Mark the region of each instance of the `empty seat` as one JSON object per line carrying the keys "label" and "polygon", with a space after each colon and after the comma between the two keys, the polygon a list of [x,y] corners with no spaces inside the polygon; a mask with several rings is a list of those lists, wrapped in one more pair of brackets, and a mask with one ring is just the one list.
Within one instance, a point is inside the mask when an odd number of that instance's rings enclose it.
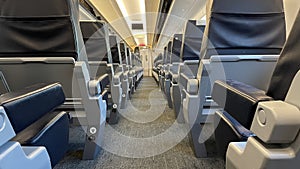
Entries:
{"label": "empty seat", "polygon": [[21,147],[20,143],[13,141],[9,141],[16,135],[12,126],[11,125],[9,120],[3,107],[0,107],[1,120],[0,124],[1,128],[0,135],[0,168],[3,169],[19,168],[30,169],[52,169],[51,164],[49,156],[45,147],[41,146],[31,146]]}
{"label": "empty seat", "polygon": [[[262,2],[257,0],[252,1],[242,0],[238,1],[234,0],[214,0],[210,9],[204,36],[201,52],[201,60],[197,76],[197,80],[188,80],[188,86],[184,93],[186,97],[183,102],[183,110],[185,119],[192,127],[196,126],[200,129],[194,131],[201,131],[201,127],[198,123],[211,123],[213,120],[212,115],[219,107],[211,98],[211,86],[215,80],[235,79],[252,85],[260,89],[266,89],[269,82],[271,73],[273,71],[281,50],[285,41],[285,19],[282,0],[270,0]],[[195,134],[194,144],[199,143],[199,133]]]}
{"label": "empty seat", "polygon": [[143,68],[141,59],[139,57],[139,53],[131,53],[131,60],[133,60],[132,63],[132,72],[134,75],[132,76],[134,76],[133,80],[134,86],[134,90],[136,89],[139,83],[143,78],[143,76],[144,68]]}
{"label": "empty seat", "polygon": [[171,87],[172,99],[173,101],[175,114],[178,121],[179,122],[184,122],[182,108],[182,101],[186,97],[182,95],[182,90],[187,88],[187,79],[192,79],[196,78],[197,73],[200,54],[200,50],[203,36],[203,32],[205,27],[204,25],[196,25],[196,21],[192,20],[191,20],[186,23],[186,24],[182,40],[182,43],[180,57],[183,63],[179,68],[178,73],[172,75]]}
{"label": "empty seat", "polygon": [[281,168],[296,168],[300,165],[299,160],[300,155],[299,148],[299,132],[300,120],[299,111],[300,107],[298,93],[299,93],[300,71],[299,47],[300,45],[299,36],[300,20],[300,12],[299,12],[291,32],[281,53],[277,64],[271,77],[271,81],[266,92],[237,81],[218,81],[214,84],[213,97],[224,108],[224,112],[218,111],[215,118],[217,126],[215,133],[216,141],[220,152],[224,157],[227,148],[226,164],[227,168],[264,168],[268,169]]}
{"label": "empty seat", "polygon": [[172,77],[174,74],[178,74],[178,72],[180,64],[180,55],[182,43],[182,34],[175,34],[173,37],[173,39],[170,54],[170,63],[165,73],[164,82],[164,92],[165,92],[169,107],[172,108],[175,106],[173,103],[171,95],[171,83]]}
{"label": "empty seat", "polygon": [[[66,95],[66,103],[58,109],[63,110],[70,111],[73,118],[73,122],[87,127],[85,148],[83,156],[84,159],[92,159],[97,155],[100,150],[101,135],[103,132],[106,116],[106,103],[102,99],[100,88],[101,82],[101,78],[91,78],[85,49],[80,29],[78,18],[79,5],[77,0],[56,0],[50,1],[42,0],[25,0],[21,2],[16,0],[8,1],[0,1],[1,7],[0,12],[1,18],[0,25],[2,32],[0,36],[0,69],[9,87],[12,91],[19,90],[27,86],[38,83],[45,83],[60,82]],[[2,93],[5,89],[0,89]]]}
{"label": "empty seat", "polygon": [[159,82],[159,77],[158,77],[161,64],[162,64],[162,55],[161,53],[154,59],[152,71],[152,75],[157,83]]}
{"label": "empty seat", "polygon": [[122,109],[126,108],[127,102],[127,100],[129,96],[129,85],[128,74],[128,70],[127,72],[123,69],[122,62],[123,59],[122,58],[120,46],[120,41],[118,37],[114,35],[110,35],[109,38],[112,56],[113,65],[115,73],[115,75],[120,75],[121,79],[122,94],[120,108]]}
{"label": "empty seat", "polygon": [[65,99],[61,84],[53,83],[55,84],[39,84],[24,88],[25,89],[4,94],[0,96],[0,104],[4,109],[16,135],[11,141],[15,141],[19,143],[23,146],[44,146],[49,154],[52,166],[58,163],[64,156],[68,148],[69,132],[69,122],[68,113],[61,111],[53,111],[59,106],[64,103]]}
{"label": "empty seat", "polygon": [[93,77],[101,77],[101,94],[106,101],[108,110],[107,113],[107,121],[111,124],[116,124],[118,121],[118,110],[121,103],[121,87],[120,76],[114,74],[113,66],[111,65],[112,61],[112,56],[110,51],[109,40],[108,29],[104,22],[100,21],[81,21],[80,24],[88,58],[88,61]]}
{"label": "empty seat", "polygon": [[[166,47],[164,53],[163,62],[159,75],[160,73],[160,86],[162,91],[165,92],[165,86],[163,85],[165,85],[164,81],[165,83],[165,75],[168,71],[170,65],[171,55],[171,51],[172,43],[174,42],[170,41],[169,41],[167,46]],[[172,107],[170,104],[169,107]]]}

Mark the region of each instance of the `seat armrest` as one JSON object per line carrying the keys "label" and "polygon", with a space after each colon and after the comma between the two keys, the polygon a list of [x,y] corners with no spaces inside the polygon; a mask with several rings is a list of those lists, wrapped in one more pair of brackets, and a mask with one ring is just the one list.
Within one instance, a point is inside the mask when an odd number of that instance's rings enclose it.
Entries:
{"label": "seat armrest", "polygon": [[165,72],[165,79],[171,79],[171,76],[170,72]]}
{"label": "seat armrest", "polygon": [[216,115],[220,117],[222,121],[226,123],[232,130],[241,141],[244,141],[248,139],[249,137],[254,136],[255,136],[255,134],[246,128],[242,125],[236,120],[228,113],[226,111],[222,111],[222,112],[217,111],[216,114]]}
{"label": "seat armrest", "polygon": [[109,86],[110,83],[109,76],[108,74],[105,74],[101,76],[97,79],[100,83],[101,87],[101,91],[102,91]]}
{"label": "seat armrest", "polygon": [[123,74],[122,72],[119,72],[113,75],[113,77],[112,82],[113,80],[113,85],[118,85],[122,82],[121,81]]}
{"label": "seat armrest", "polygon": [[95,96],[101,94],[105,89],[106,88],[109,86],[109,82],[110,83],[108,74],[105,74],[101,76],[96,79],[89,81],[89,92],[91,96]]}
{"label": "seat armrest", "polygon": [[123,71],[122,77],[122,81],[128,81],[128,79],[129,71],[125,71],[124,73]]}
{"label": "seat armrest", "polygon": [[172,79],[171,79],[173,84],[177,84],[179,80],[179,75],[177,74],[172,74],[171,77],[172,75]]}
{"label": "seat armrest", "polygon": [[187,83],[187,90],[186,91],[190,94],[194,95],[198,93],[198,85],[199,87],[198,83],[199,83],[197,79],[189,79]]}
{"label": "seat armrest", "polygon": [[179,79],[180,83],[179,81],[180,85],[184,88],[182,89],[186,89],[187,90],[188,81],[191,79],[195,79],[195,77],[191,76],[187,76],[186,74],[182,73],[181,72]]}
{"label": "seat armrest", "polygon": [[100,81],[96,80],[92,80],[88,82],[89,92],[89,93],[91,96],[95,96],[101,94],[101,86]]}
{"label": "seat armrest", "polygon": [[264,91],[261,90],[237,81],[231,80],[227,80],[226,82],[222,81],[216,81],[213,87],[212,96],[213,100],[234,118],[242,125],[248,129],[250,128],[252,120],[254,116],[257,105],[259,102],[272,100],[274,99],[266,95]]}
{"label": "seat armrest", "polygon": [[300,127],[300,111],[298,107],[292,104],[282,101],[267,101],[259,103],[252,124],[251,129],[257,136],[261,140],[265,143],[278,144],[290,144],[295,140],[298,135]]}

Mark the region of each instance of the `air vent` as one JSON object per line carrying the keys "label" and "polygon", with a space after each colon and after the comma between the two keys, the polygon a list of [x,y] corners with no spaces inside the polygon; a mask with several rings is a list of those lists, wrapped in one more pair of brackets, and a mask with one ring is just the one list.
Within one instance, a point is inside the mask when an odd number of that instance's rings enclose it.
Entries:
{"label": "air vent", "polygon": [[143,30],[143,24],[132,24],[132,30]]}

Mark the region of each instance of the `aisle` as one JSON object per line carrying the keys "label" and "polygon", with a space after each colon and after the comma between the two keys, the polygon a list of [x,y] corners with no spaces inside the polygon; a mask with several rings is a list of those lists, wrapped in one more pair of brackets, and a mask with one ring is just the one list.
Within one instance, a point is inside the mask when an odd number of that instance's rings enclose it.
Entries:
{"label": "aisle", "polygon": [[[134,168],[165,169],[175,169],[192,168],[219,169],[224,168],[224,161],[212,158],[200,159],[195,158],[189,143],[187,135],[188,131],[184,125],[176,123],[174,113],[172,109],[168,108],[166,100],[152,77],[145,77],[140,84],[136,92],[128,103],[127,108],[120,112],[122,115],[118,124],[113,126],[106,125],[105,139],[102,146],[104,149],[95,161],[82,161],[80,158],[82,151],[84,132],[79,128],[72,128],[71,133],[70,150],[62,162],[55,167],[55,169],[67,168],[78,169],[86,168],[91,169],[95,168],[100,169]],[[82,140],[77,140],[79,136]]]}

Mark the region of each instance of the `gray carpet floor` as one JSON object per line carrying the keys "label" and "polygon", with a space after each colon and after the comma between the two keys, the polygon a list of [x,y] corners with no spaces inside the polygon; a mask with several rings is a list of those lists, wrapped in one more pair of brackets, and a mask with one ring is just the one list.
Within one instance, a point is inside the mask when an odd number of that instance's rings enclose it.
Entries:
{"label": "gray carpet floor", "polygon": [[[70,145],[68,153],[60,163],[56,165],[54,169],[115,169],[119,168],[126,169],[137,169],[141,168],[154,169],[223,169],[225,164],[223,160],[216,157],[204,158],[196,158],[190,145],[190,141],[187,127],[183,124],[176,123],[175,115],[172,109],[168,108],[166,100],[152,77],[145,77],[141,82],[131,100],[128,101],[126,109],[120,111],[120,119],[118,124],[114,125],[106,125],[104,140],[101,146],[103,149],[96,159],[86,161],[81,159],[84,142],[84,129],[77,127],[70,128]],[[210,155],[215,156],[214,151]]]}

